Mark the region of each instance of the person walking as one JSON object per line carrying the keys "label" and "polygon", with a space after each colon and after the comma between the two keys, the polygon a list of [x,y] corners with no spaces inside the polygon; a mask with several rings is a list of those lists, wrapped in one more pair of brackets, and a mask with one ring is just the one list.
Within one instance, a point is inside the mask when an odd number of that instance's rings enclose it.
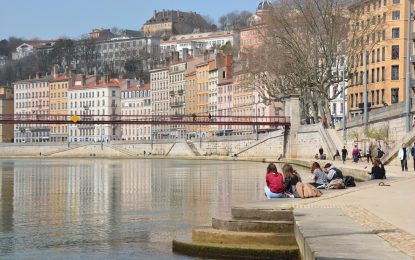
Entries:
{"label": "person walking", "polygon": [[342,157],[343,165],[345,163],[347,155],[348,155],[348,152],[345,146],[344,146],[342,150],[341,149]]}
{"label": "person walking", "polygon": [[324,151],[322,146],[320,146],[319,151],[320,160],[323,160],[323,153]]}
{"label": "person walking", "polygon": [[385,153],[379,148],[377,148],[377,158],[381,159]]}
{"label": "person walking", "polygon": [[415,169],[415,142],[411,148],[411,155],[413,159],[414,165],[414,171]]}
{"label": "person walking", "polygon": [[402,144],[402,148],[399,150],[398,157],[400,159],[401,163],[402,171],[408,171],[407,160],[408,162],[409,155],[409,151],[406,146],[406,144]]}
{"label": "person walking", "polygon": [[360,151],[359,150],[357,146],[356,144],[352,152],[353,160],[353,162],[357,163],[359,160]]}
{"label": "person walking", "polygon": [[368,163],[372,161],[372,153],[369,147],[366,153],[366,155],[367,163]]}

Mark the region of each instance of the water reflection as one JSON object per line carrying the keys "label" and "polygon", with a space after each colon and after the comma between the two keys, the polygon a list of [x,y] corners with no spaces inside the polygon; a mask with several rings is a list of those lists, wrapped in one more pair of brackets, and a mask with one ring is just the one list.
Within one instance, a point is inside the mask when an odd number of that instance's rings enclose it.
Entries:
{"label": "water reflection", "polygon": [[175,236],[186,233],[192,226],[209,224],[212,216],[227,214],[232,205],[240,203],[263,199],[264,174],[265,164],[245,162],[188,161],[180,160],[122,160],[100,159],[44,160],[0,160],[0,256],[14,258],[42,258],[46,257],[79,258],[95,257],[116,258],[183,258],[171,254],[170,242]]}

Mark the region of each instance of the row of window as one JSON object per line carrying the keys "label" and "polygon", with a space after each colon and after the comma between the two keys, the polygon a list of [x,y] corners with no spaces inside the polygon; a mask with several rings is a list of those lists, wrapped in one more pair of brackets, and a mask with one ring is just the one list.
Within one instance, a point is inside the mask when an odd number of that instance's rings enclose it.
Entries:
{"label": "row of window", "polygon": [[121,92],[121,99],[134,98],[140,98],[149,97],[150,93],[150,91],[149,90],[146,90],[142,91],[131,91]]}
{"label": "row of window", "polygon": [[[376,68],[371,69],[371,71],[367,70],[367,75],[366,79],[368,83],[374,83],[381,82],[385,81],[385,68],[384,66],[380,68]],[[352,82],[353,85],[359,85],[363,84],[363,82],[364,72],[358,72],[353,75]],[[391,80],[399,80],[400,76],[399,65],[392,65],[391,68]]]}
{"label": "row of window", "polygon": [[68,87],[68,83],[63,83],[61,84],[52,84],[50,85],[50,89],[55,89],[53,90],[58,89],[62,89],[60,88],[65,89],[69,88]]}
{"label": "row of window", "polygon": [[[368,94],[368,102],[370,102],[372,106],[373,105],[380,105],[385,104],[385,91],[386,90],[383,89],[379,90],[372,90],[369,96],[369,91]],[[350,104],[351,108],[357,108],[359,107],[359,103],[363,103],[364,102],[364,98],[363,91],[359,93],[351,94],[350,97]],[[392,88],[391,93],[391,104],[398,103],[399,101],[399,88]]]}
{"label": "row of window", "polygon": [[49,83],[47,82],[41,82],[39,83],[20,84],[16,84],[15,86],[15,90],[23,90],[35,88],[45,88],[49,86]]}
{"label": "row of window", "polygon": [[45,98],[49,97],[49,92],[47,91],[42,91],[40,92],[22,93],[16,93],[15,95],[15,99],[19,99],[36,98]]}

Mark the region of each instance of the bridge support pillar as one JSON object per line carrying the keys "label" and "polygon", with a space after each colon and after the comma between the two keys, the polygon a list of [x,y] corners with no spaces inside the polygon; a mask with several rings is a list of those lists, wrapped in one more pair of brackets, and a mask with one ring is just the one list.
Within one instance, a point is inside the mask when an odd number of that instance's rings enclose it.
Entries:
{"label": "bridge support pillar", "polygon": [[284,157],[287,158],[297,158],[297,152],[295,146],[297,135],[300,125],[301,121],[300,106],[300,100],[298,94],[292,94],[285,99],[285,116],[290,118],[291,122],[291,126],[288,133],[284,134],[284,148],[285,146]]}

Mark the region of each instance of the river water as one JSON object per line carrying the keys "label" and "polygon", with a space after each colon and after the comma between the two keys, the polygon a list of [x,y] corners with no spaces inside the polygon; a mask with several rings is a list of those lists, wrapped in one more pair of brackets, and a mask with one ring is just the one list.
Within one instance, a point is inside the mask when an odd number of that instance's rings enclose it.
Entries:
{"label": "river water", "polygon": [[186,257],[171,253],[171,240],[180,235],[188,233],[193,226],[210,225],[212,216],[223,216],[228,214],[232,205],[265,199],[263,192],[266,163],[222,161],[167,160],[153,159],[143,160],[121,159],[31,159],[29,160],[0,160],[0,258],[39,259],[39,258],[68,259],[102,258],[107,259],[182,259]]}

